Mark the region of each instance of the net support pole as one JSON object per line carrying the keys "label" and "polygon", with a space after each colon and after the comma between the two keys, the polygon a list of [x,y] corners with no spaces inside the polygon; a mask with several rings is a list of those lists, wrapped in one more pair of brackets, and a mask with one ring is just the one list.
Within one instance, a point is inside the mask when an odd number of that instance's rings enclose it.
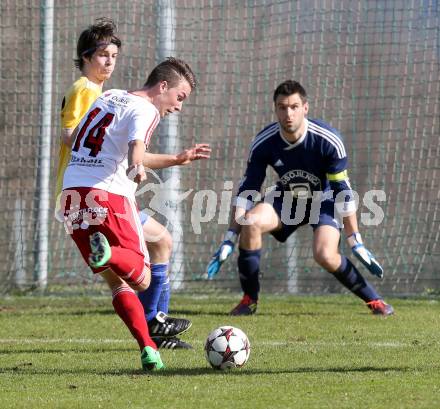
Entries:
{"label": "net support pole", "polygon": [[26,250],[26,232],[25,225],[26,227],[25,219],[24,200],[21,198],[17,198],[15,202],[14,215],[13,234],[15,245],[15,277],[14,279],[16,288],[21,290],[25,288],[26,282],[26,256],[25,258]]}
{"label": "net support pole", "polygon": [[298,243],[296,237],[297,232],[289,237],[285,244],[287,261],[287,289],[289,294],[298,294],[298,270]]}
{"label": "net support pole", "polygon": [[36,226],[37,230],[37,245],[36,264],[34,272],[34,280],[37,287],[43,290],[47,285],[48,263],[49,233],[50,187],[51,149],[51,118],[52,94],[53,41],[54,5],[53,0],[45,0],[41,3],[43,7],[41,53],[42,58],[41,65],[40,106],[40,121],[39,154],[37,202],[38,205]]}
{"label": "net support pole", "polygon": [[[171,289],[177,289],[182,288],[184,276],[184,267],[183,258],[184,250],[183,246],[181,209],[179,205],[180,183],[173,183],[170,189],[165,192],[165,197],[166,203],[171,207],[169,215],[172,215],[172,220],[168,219],[172,226],[173,251],[170,262],[171,282]],[[158,23],[156,41],[157,46],[156,59],[158,64],[168,57],[175,55],[175,35],[176,21],[175,0],[156,0],[156,10]],[[158,136],[163,144],[164,153],[171,153],[180,151],[180,145],[178,131],[178,115],[170,115],[161,122],[158,131]],[[162,177],[165,182],[171,178],[176,181],[180,182],[180,168],[176,166],[161,171]]]}

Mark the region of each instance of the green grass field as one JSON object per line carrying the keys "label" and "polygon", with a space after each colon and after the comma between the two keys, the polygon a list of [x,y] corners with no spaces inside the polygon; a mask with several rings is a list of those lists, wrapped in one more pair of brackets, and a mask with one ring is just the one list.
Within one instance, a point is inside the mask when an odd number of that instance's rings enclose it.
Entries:
{"label": "green grass field", "polygon": [[[374,316],[354,297],[346,295],[323,297],[262,297],[257,315],[250,317],[231,317],[226,315],[238,297],[193,298],[186,296],[173,296],[172,314],[192,319],[194,325],[182,338],[195,346],[192,351],[162,351],[167,370],[150,374],[141,373],[138,346],[113,311],[109,297],[90,298],[16,297],[0,299],[0,408],[238,408],[242,409],[279,408],[440,408],[440,299],[407,300],[399,299],[391,300],[397,315],[386,319]],[[251,342],[250,360],[244,368],[228,372],[216,371],[210,368],[204,357],[203,345],[208,332],[223,324],[234,325],[245,331]]]}

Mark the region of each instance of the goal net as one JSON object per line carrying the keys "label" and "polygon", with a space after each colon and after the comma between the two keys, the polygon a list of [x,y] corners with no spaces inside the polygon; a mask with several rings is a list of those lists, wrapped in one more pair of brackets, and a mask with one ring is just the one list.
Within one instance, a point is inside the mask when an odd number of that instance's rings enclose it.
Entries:
{"label": "goal net", "polygon": [[[3,0],[0,5],[0,160],[0,292],[32,288],[38,281],[41,268],[39,240],[48,239],[47,270],[47,289],[94,291],[101,281],[90,273],[63,227],[54,220],[52,199],[46,239],[41,237],[41,154],[42,108],[50,113],[51,198],[58,156],[59,112],[63,94],[80,74],[74,67],[76,41],[81,31],[101,16],[114,18],[123,46],[114,74],[104,87],[130,89],[143,84],[150,69],[169,51],[190,63],[199,78],[199,87],[186,103],[178,118],[164,123],[151,143],[150,152],[172,153],[198,142],[211,143],[213,158],[174,170],[159,172],[148,181],[171,193],[163,207],[154,207],[155,188],[143,189],[138,203],[172,231],[174,243],[171,274],[174,289],[195,292],[239,290],[235,255],[225,264],[216,281],[203,281],[206,266],[228,227],[229,201],[244,171],[250,142],[261,128],[274,119],[272,99],[273,89],[286,78],[300,81],[309,93],[310,117],[324,119],[343,134],[350,163],[349,178],[360,199],[359,220],[364,241],[384,265],[384,280],[371,279],[380,292],[397,295],[439,292],[439,178],[440,57],[439,34],[439,3],[435,0],[357,1],[346,0],[250,1],[184,0],[130,1],[74,0],[55,2],[52,22],[47,21],[44,7],[51,7],[49,1]],[[262,287],[264,292],[317,293],[342,292],[341,286],[312,260],[312,229],[305,225],[283,245],[265,236],[262,260]],[[51,107],[43,107],[44,32],[53,23],[51,95]],[[374,213],[384,215],[379,225],[370,224]],[[372,196],[376,211],[364,201],[375,191]],[[178,131],[173,139],[166,136],[170,128]],[[343,238],[340,250],[350,254]],[[276,180],[269,171],[267,185]]]}

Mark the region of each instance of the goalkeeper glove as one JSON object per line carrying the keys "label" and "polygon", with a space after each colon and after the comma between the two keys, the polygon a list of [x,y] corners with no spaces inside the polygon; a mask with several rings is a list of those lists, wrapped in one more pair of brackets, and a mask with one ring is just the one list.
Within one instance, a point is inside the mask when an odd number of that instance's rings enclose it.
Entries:
{"label": "goalkeeper glove", "polygon": [[232,253],[234,249],[236,238],[237,240],[237,233],[233,230],[228,230],[224,237],[224,239],[217,251],[213,255],[211,260],[208,265],[206,273],[208,279],[212,279],[219,271],[221,266]]}
{"label": "goalkeeper glove", "polygon": [[370,272],[372,274],[380,278],[384,277],[383,276],[383,269],[374,256],[364,245],[361,236],[359,232],[356,232],[347,237],[347,241],[350,246],[353,253],[356,257]]}

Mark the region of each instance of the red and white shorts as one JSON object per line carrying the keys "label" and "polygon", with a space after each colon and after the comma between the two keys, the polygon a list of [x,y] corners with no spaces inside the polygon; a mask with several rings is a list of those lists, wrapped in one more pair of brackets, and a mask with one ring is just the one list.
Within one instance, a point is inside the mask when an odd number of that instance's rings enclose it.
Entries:
{"label": "red and white shorts", "polygon": [[[143,257],[145,265],[149,266],[149,257],[144,238],[139,213],[135,200],[99,189],[88,187],[75,187],[63,190],[61,198],[61,209],[64,214],[64,224],[67,232],[71,235],[87,264],[90,253],[90,235],[98,231],[105,235],[110,245],[132,250]],[[99,273],[108,267],[102,267],[96,269],[92,268],[94,273]]]}

